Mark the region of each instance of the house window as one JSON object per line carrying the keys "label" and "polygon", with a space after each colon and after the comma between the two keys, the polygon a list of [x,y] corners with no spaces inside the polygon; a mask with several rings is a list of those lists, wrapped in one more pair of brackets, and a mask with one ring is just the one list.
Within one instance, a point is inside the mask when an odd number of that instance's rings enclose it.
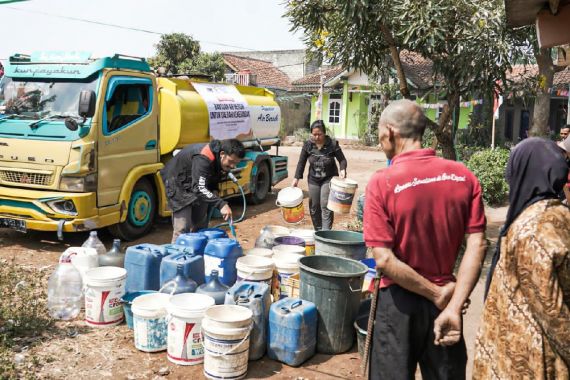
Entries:
{"label": "house window", "polygon": [[336,124],[340,123],[341,101],[340,99],[331,99],[329,102],[329,115],[328,122],[331,123]]}

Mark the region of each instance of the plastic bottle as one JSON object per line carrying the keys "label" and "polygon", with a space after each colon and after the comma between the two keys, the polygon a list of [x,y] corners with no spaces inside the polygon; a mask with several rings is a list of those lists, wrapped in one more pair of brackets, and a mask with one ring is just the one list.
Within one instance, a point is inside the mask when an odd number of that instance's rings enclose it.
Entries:
{"label": "plastic bottle", "polygon": [[83,285],[80,272],[71,264],[71,257],[65,254],[60,257],[59,264],[48,280],[48,301],[47,305],[49,313],[55,319],[67,320],[74,319],[79,313],[82,305]]}
{"label": "plastic bottle", "polygon": [[105,254],[99,256],[99,266],[112,266],[124,268],[125,254],[121,253],[121,249],[120,245],[121,245],[120,239],[114,239],[112,248]]}
{"label": "plastic bottle", "polygon": [[220,305],[224,304],[225,299],[225,295],[229,288],[229,287],[223,284],[219,279],[219,272],[216,270],[212,270],[210,275],[210,279],[207,283],[203,284],[196,289],[196,293],[211,296],[215,301],[216,305]]}
{"label": "plastic bottle", "polygon": [[259,236],[256,240],[255,245],[256,248],[262,248],[271,249],[274,245],[274,241],[275,237],[273,233],[266,227],[264,227],[261,231]]}
{"label": "plastic bottle", "polygon": [[190,293],[194,293],[197,287],[197,283],[193,280],[184,274],[184,266],[178,263],[176,276],[172,280],[168,281],[165,285],[161,290],[161,293],[173,294]]}
{"label": "plastic bottle", "polygon": [[89,238],[82,244],[82,247],[92,248],[96,249],[97,253],[100,255],[104,255],[107,251],[104,245],[98,237],[97,235],[97,231],[91,231],[90,234]]}

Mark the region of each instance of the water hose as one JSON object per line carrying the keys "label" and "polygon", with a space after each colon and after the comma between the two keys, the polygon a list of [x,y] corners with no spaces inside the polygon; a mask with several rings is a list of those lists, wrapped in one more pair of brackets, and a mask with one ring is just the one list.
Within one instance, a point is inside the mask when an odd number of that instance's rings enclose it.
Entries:
{"label": "water hose", "polygon": [[[243,189],[239,184],[237,178],[231,172],[227,175],[237,186],[240,191],[243,201],[243,209],[241,215],[238,219],[231,219],[215,226],[212,228],[217,228],[228,225],[235,238],[235,230],[233,226],[234,223],[239,223],[244,219],[246,211],[246,204],[247,204],[245,195]],[[209,211],[208,220],[210,220],[214,210],[213,208]]]}

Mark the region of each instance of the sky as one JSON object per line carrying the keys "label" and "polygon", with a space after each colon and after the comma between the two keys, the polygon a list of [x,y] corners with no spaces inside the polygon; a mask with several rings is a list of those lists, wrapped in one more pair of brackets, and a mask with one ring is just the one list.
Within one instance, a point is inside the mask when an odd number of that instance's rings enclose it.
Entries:
{"label": "sky", "polygon": [[[136,56],[148,57],[153,55],[161,33],[185,32],[200,41],[202,50],[208,52],[299,49],[304,47],[301,34],[290,32],[290,22],[282,16],[285,11],[284,0],[74,0],[33,0],[0,5],[0,60],[4,60],[14,53],[30,53],[34,51],[90,51],[94,58],[118,53]],[[145,31],[123,29],[97,23],[118,25],[124,28],[140,29]]]}

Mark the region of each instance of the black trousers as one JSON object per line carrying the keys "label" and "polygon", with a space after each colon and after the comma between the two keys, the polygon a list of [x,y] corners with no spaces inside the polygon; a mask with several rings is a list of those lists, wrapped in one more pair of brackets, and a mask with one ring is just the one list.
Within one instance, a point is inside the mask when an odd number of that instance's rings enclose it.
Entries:
{"label": "black trousers", "polygon": [[437,307],[430,301],[397,285],[392,285],[379,291],[370,361],[369,379],[401,380],[415,379],[415,374],[418,363],[424,380],[436,379],[441,380],[447,379],[464,380],[467,360],[466,346],[463,337],[457,344],[446,347],[434,345],[433,323],[439,313]]}
{"label": "black trousers", "polygon": [[334,212],[328,209],[327,206],[330,190],[330,178],[319,185],[311,183],[308,184],[309,192],[309,206],[310,214],[315,231],[324,230],[331,230],[334,220]]}

